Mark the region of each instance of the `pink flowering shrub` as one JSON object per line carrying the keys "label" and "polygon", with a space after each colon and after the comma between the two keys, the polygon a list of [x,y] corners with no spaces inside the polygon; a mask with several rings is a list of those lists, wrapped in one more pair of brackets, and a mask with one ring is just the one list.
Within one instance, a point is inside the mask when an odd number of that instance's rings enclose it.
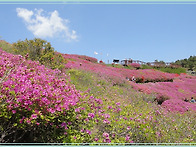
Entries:
{"label": "pink flowering shrub", "polygon": [[135,68],[139,68],[138,69],[142,66],[140,64],[136,63],[132,63],[129,65]]}
{"label": "pink flowering shrub", "polygon": [[[74,127],[77,133],[76,117],[74,117],[75,114],[73,110],[77,103],[78,103],[79,99],[84,98],[79,91],[75,89],[74,85],[69,84],[67,76],[58,70],[53,70],[49,69],[42,65],[37,62],[26,60],[20,56],[9,54],[1,50],[0,51],[0,71],[1,75],[0,88],[0,101],[1,105],[0,110],[0,117],[1,119],[0,124],[4,126],[5,130],[3,130],[4,134],[2,134],[0,142],[14,141],[14,138],[17,138],[16,142],[21,141],[25,141],[25,137],[27,137],[29,142],[57,142],[60,135],[61,136],[61,141],[65,137],[67,142],[71,142],[71,140],[68,136],[74,134]],[[29,136],[38,136],[42,134],[42,133],[46,133],[47,135],[51,135],[54,137],[49,137],[51,140],[46,136],[42,138],[30,138]],[[49,131],[56,130],[57,134]],[[9,126],[6,126],[6,121]]]}
{"label": "pink flowering shrub", "polygon": [[171,81],[177,76],[179,75],[166,73],[156,70],[152,69],[136,70],[122,69],[118,70],[122,73],[124,77],[127,77],[131,79],[134,76],[136,78],[136,82],[139,83],[155,82],[166,81]]}
{"label": "pink flowering shrub", "polygon": [[84,62],[88,61],[93,63],[97,63],[99,61],[95,58],[83,55],[79,55],[69,54],[65,54],[63,55],[66,60],[66,58],[69,59],[75,59],[79,61],[83,61],[84,59]]}
{"label": "pink flowering shrub", "polygon": [[[9,56],[6,58],[1,58],[1,73],[5,72],[8,68],[14,67],[12,73],[8,74],[6,80],[2,82],[1,95],[2,98],[6,97],[6,101],[10,103],[9,108],[11,110],[17,108],[18,106],[17,104],[26,109],[31,109],[33,108],[32,104],[42,108],[43,113],[51,112],[51,109],[55,112],[56,111],[61,111],[64,109],[69,109],[68,107],[71,103],[71,105],[75,105],[79,98],[81,97],[79,93],[75,90],[73,86],[68,84],[66,80],[67,78],[65,74],[61,74],[61,72],[57,70],[52,70],[38,64],[38,62],[24,61],[24,58],[17,56]],[[12,63],[7,59],[10,58],[16,62]],[[60,105],[56,105],[55,101],[63,101],[61,102],[56,102]],[[44,105],[47,104],[47,108],[43,108]],[[55,107],[53,108],[49,109],[49,106]]]}
{"label": "pink flowering shrub", "polygon": [[[130,83],[133,87],[135,89],[148,94],[155,93],[157,98],[156,98],[159,104],[160,104],[169,110],[174,111],[174,110],[180,112],[186,112],[187,110],[186,106],[187,107],[192,110],[196,110],[196,105],[192,103],[186,102],[184,102],[185,98],[189,100],[190,102],[191,97],[196,97],[195,84],[196,86],[196,78],[192,76],[187,76],[184,74],[182,74],[175,79],[174,80],[173,82],[161,82],[153,83],[137,84],[132,82]],[[175,108],[174,106],[175,104]]]}
{"label": "pink flowering shrub", "polygon": [[167,100],[162,103],[162,107],[166,109],[167,111],[178,112],[183,113],[190,110],[195,110],[196,112],[196,106],[194,104],[190,103],[188,103],[179,99],[171,99]]}

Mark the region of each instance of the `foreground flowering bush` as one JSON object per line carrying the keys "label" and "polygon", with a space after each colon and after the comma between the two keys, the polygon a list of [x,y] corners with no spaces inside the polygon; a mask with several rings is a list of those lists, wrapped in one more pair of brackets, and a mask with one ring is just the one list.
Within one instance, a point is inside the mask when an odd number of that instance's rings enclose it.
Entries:
{"label": "foreground flowering bush", "polygon": [[[25,60],[22,56],[18,56],[6,53],[0,50],[0,75],[1,79],[0,84],[0,103],[1,105],[0,110],[0,114],[1,138],[0,142],[19,142],[23,141],[34,142],[57,142],[62,141],[65,137],[67,142],[71,142],[70,137],[66,137],[78,132],[77,131],[77,125],[73,125],[76,123],[76,117],[74,117],[74,107],[81,98],[85,98],[76,90],[74,86],[69,84],[67,76],[58,70],[52,70],[40,65],[38,62],[34,62]],[[50,137],[41,135],[43,133],[49,135]],[[37,137],[40,135],[43,137],[41,138]],[[32,137],[34,136],[38,138]]]}

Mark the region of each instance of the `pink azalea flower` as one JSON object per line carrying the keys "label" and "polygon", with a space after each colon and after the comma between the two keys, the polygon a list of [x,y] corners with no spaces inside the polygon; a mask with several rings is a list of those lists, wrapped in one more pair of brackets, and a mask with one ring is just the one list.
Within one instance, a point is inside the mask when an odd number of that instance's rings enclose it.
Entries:
{"label": "pink azalea flower", "polygon": [[12,113],[15,114],[16,112],[16,110],[12,110]]}

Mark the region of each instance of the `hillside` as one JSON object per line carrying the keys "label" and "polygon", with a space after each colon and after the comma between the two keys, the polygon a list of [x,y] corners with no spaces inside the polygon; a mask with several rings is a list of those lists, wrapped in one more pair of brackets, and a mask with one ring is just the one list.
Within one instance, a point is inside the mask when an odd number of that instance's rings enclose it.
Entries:
{"label": "hillside", "polygon": [[[63,55],[64,58],[68,60],[68,62],[65,66],[65,68],[70,69],[77,69],[91,72],[98,74],[103,77],[105,78],[112,79],[111,82],[115,85],[121,85],[125,83],[126,83],[127,79],[132,79],[133,75],[135,78],[135,82],[129,80],[129,84],[135,89],[148,94],[154,94],[158,103],[163,105],[168,110],[184,112],[188,110],[186,109],[191,109],[196,110],[196,106],[194,103],[190,103],[184,102],[185,98],[189,100],[190,101],[192,97],[196,98],[196,91],[195,87],[196,83],[196,77],[187,75],[183,73],[182,75],[166,73],[156,70],[152,69],[134,70],[127,69],[121,68],[109,67],[103,64],[99,64],[93,63],[89,61],[78,58],[80,56],[72,55]],[[173,106],[174,104],[175,108]]]}
{"label": "hillside", "polygon": [[[184,74],[175,74],[162,72],[154,69],[129,69],[122,67],[119,68],[97,63],[97,59],[88,56],[64,54],[58,53],[51,49],[47,52],[47,42],[44,42],[45,48],[39,52],[38,56],[32,56],[31,51],[27,54],[19,49],[10,53],[13,49],[11,44],[4,42],[1,44],[0,57],[0,101],[1,105],[0,110],[0,142],[19,142],[72,143],[138,143],[196,143],[196,118],[196,103],[184,102],[185,97],[190,101],[191,97],[196,98],[196,77]],[[21,55],[13,55],[17,52],[20,51]],[[135,81],[130,80],[134,75]],[[29,60],[33,57],[35,61]]]}

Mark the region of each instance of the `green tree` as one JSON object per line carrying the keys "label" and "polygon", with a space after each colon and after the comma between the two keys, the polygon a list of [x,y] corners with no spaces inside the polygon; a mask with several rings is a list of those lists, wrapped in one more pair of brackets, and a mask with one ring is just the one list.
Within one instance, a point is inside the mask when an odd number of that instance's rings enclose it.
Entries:
{"label": "green tree", "polygon": [[52,47],[50,43],[45,40],[39,39],[40,38],[36,38],[32,40],[25,39],[24,41],[20,41],[20,40],[15,43],[13,43],[14,49],[14,51],[16,54],[20,54],[24,56],[25,55],[28,53],[29,54],[29,58],[32,60],[38,60],[42,57],[40,56],[47,54],[51,52],[54,52],[54,48]]}
{"label": "green tree", "polygon": [[15,43],[13,43],[13,49],[15,54],[19,54],[23,56],[24,56],[27,54],[28,54],[30,59],[33,60],[39,61],[42,64],[50,68],[54,69],[56,68],[61,69],[63,68],[66,61],[61,54],[55,53],[54,49],[51,45],[50,42],[45,41],[47,40],[43,40],[38,38],[34,38],[36,39],[30,40],[26,39],[23,41],[20,40]]}

